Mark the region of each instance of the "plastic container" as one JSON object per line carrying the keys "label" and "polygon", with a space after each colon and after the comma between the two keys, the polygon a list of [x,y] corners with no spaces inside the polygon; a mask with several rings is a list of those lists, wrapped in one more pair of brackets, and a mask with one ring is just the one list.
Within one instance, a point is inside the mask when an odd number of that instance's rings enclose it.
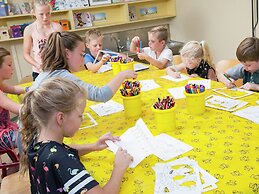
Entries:
{"label": "plastic container", "polygon": [[157,135],[161,133],[168,132],[175,130],[176,126],[176,117],[175,110],[176,110],[175,106],[169,109],[163,109],[165,110],[157,109],[156,109],[152,106],[151,108],[155,118],[156,128],[155,130],[152,130],[153,135]]}
{"label": "plastic container", "polygon": [[120,66],[121,71],[126,70],[134,70],[134,62],[129,62],[127,63],[121,63]]}
{"label": "plastic container", "polygon": [[201,93],[194,94],[186,93],[186,90],[184,93],[186,97],[186,103],[187,109],[190,114],[196,115],[203,114],[205,111],[205,97],[206,91],[205,91]]}
{"label": "plastic container", "polygon": [[125,114],[126,117],[131,118],[131,117],[138,118],[140,117],[142,113],[142,109],[141,94],[134,96],[122,96],[124,108]]}
{"label": "plastic container", "polygon": [[121,71],[121,69],[120,62],[110,62],[112,66],[113,74],[116,75]]}

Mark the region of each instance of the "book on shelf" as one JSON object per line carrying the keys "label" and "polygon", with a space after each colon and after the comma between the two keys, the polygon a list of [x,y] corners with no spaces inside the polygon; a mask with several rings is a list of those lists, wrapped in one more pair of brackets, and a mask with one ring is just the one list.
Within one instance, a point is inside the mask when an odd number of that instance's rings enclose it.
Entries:
{"label": "book on shelf", "polygon": [[74,13],[73,18],[74,16],[75,27],[76,29],[81,28],[88,27],[92,26],[92,21],[91,14],[88,12],[82,12],[78,13]]}

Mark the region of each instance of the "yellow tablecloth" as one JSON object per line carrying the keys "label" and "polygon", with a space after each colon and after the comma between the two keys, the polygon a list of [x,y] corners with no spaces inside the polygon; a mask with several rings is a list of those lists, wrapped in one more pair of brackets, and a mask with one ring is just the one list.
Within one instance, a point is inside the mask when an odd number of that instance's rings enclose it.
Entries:
{"label": "yellow tablecloth", "polygon": [[[218,188],[206,193],[225,194],[250,194],[259,192],[259,125],[245,119],[236,116],[228,112],[205,107],[207,112],[200,116],[192,116],[186,111],[185,99],[176,100],[176,129],[168,131],[160,131],[170,135],[192,146],[195,148],[180,157],[186,156],[197,161],[199,165],[219,180],[217,184]],[[79,143],[79,144],[95,142],[101,135],[109,131],[118,136],[122,134],[129,128],[135,125],[137,119],[126,119],[123,112],[116,113],[108,116],[100,117],[88,107],[97,103],[88,100],[85,112],[89,112],[99,125],[93,127],[81,130],[71,139],[66,139],[66,143]],[[145,159],[134,169],[128,169],[124,176],[120,194],[140,194],[138,193],[150,194],[154,193],[154,189],[155,175],[152,167],[156,162],[164,162],[152,154]],[[160,76],[165,75],[165,71],[152,68],[148,70],[139,72],[137,80],[149,79],[153,79],[162,87],[146,92],[142,92],[142,100],[143,104],[142,111],[142,118],[151,131],[157,133],[155,126],[153,113],[151,111],[151,106],[157,99],[157,97],[164,97],[170,95],[167,90],[168,88],[184,86],[189,81],[174,82],[160,78]],[[99,152],[94,152],[84,156],[81,160],[89,172],[102,186],[107,183],[111,174],[113,168],[114,154],[108,150],[104,150]],[[113,76],[112,72],[108,72],[100,74],[95,74],[85,71],[74,74],[86,82],[101,86],[105,85]],[[255,105],[257,100],[259,100],[259,93],[254,94],[241,99],[242,100],[249,102],[248,106]],[[120,92],[117,92],[112,100],[122,104]],[[217,82],[212,82],[212,89],[224,86]],[[207,96],[214,92],[208,89]]]}
{"label": "yellow tablecloth", "polygon": [[[188,157],[197,161],[199,165],[220,181],[217,183],[218,189],[207,192],[208,193],[226,194],[230,193],[247,194],[259,192],[259,125],[245,119],[236,116],[228,112],[205,107],[207,111],[201,116],[192,116],[186,111],[185,99],[176,100],[176,129],[168,131],[160,131],[170,135],[194,147],[194,149],[183,155]],[[100,117],[93,111],[88,106],[97,103],[88,101],[87,106],[85,111],[91,114],[98,123],[98,125],[91,128],[80,130],[74,137],[66,141],[69,143],[90,143],[96,141],[98,137],[110,130],[114,135],[121,135],[129,128],[135,125],[137,119],[126,119],[123,112],[116,113],[108,116]],[[152,154],[144,160],[134,169],[128,169],[123,179],[121,190],[120,194],[135,194],[140,193],[149,194],[154,193],[155,174],[151,167],[158,162],[164,162]],[[153,79],[162,87],[146,92],[142,92],[142,118],[153,134],[156,130],[154,120],[154,116],[151,110],[151,106],[157,99],[157,97],[164,97],[170,95],[167,90],[168,88],[184,86],[189,81],[174,82],[160,78],[160,76],[165,75],[165,71],[152,68],[148,70],[139,72],[137,80],[149,79]],[[86,168],[97,181],[103,186],[108,181],[113,168],[114,154],[107,150],[92,153],[81,158]],[[100,74],[95,74],[85,71],[74,74],[86,82],[101,86],[113,78],[112,72],[108,72]],[[259,100],[259,94],[257,93],[241,99],[250,103],[248,105],[255,105],[257,100]],[[119,90],[112,100],[123,104]],[[212,89],[224,86],[217,82],[212,82]],[[207,96],[214,92],[208,89]]]}

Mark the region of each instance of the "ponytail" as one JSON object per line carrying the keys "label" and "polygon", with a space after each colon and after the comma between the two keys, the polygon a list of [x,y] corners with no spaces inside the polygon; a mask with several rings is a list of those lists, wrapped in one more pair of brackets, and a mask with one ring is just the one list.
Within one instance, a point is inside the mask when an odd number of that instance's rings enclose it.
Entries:
{"label": "ponytail", "polygon": [[206,41],[201,41],[200,44],[202,48],[203,53],[203,57],[204,61],[206,61],[210,66],[214,65],[212,63],[211,53],[210,55],[209,47]]}

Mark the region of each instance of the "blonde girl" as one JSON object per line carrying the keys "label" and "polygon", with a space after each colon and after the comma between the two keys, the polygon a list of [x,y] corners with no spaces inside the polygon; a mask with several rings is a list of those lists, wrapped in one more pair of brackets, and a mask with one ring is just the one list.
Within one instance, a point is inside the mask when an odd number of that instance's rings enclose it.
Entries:
{"label": "blonde girl", "polygon": [[20,94],[25,93],[25,89],[23,87],[19,86],[14,86],[10,85],[5,82],[6,80],[11,79],[13,72],[13,68],[12,59],[9,51],[8,51],[4,48],[0,47],[0,150],[10,149],[14,149],[17,145],[18,126],[15,122],[11,122],[9,112],[11,112],[18,115],[19,111],[20,105],[14,102],[5,95],[7,94]]}
{"label": "blonde girl", "polygon": [[39,88],[31,91],[25,96],[21,113],[21,118],[23,126],[22,131],[23,154],[21,162],[22,166],[21,171],[25,172],[28,168],[29,172],[31,185],[31,193],[62,193],[99,194],[108,193],[115,194],[119,193],[120,186],[123,175],[133,158],[126,151],[119,149],[115,156],[114,167],[111,177],[107,184],[102,189],[98,182],[91,176],[80,161],[78,157],[93,151],[100,151],[107,147],[105,140],[117,141],[119,137],[114,137],[109,133],[102,135],[96,143],[90,144],[75,145],[70,147],[63,143],[64,137],[72,137],[78,130],[83,119],[82,115],[84,111],[86,103],[85,99],[86,95],[84,88],[69,80],[57,77],[51,78],[43,82]]}
{"label": "blonde girl", "polygon": [[[33,23],[27,26],[24,31],[24,35],[23,52],[24,57],[27,62],[32,65],[32,69],[33,71],[32,75],[34,81],[38,75],[41,71],[42,69],[41,64],[42,66],[41,57],[41,52],[46,42],[49,35],[50,34],[55,31],[62,31],[62,29],[61,25],[55,22],[51,22],[50,18],[51,16],[51,6],[49,2],[49,0],[33,0],[32,4],[33,9],[32,11],[36,19]],[[32,55],[34,56],[31,56],[31,50],[32,51]]]}
{"label": "blonde girl", "polygon": [[182,63],[176,66],[171,66],[166,69],[167,74],[171,76],[176,78],[180,77],[180,73],[178,71],[182,70],[182,69],[186,68],[188,74],[194,77],[198,76],[202,78],[209,79],[217,81],[217,79],[215,71],[213,67],[212,66],[212,61],[208,45],[205,41],[197,42],[199,41],[191,41],[187,43],[186,43],[182,49],[180,50],[180,54],[182,59]]}
{"label": "blonde girl", "polygon": [[85,88],[87,95],[87,99],[94,101],[99,101],[104,102],[110,100],[119,88],[125,79],[136,78],[137,74],[132,70],[126,70],[119,73],[110,81],[106,85],[102,87],[98,87],[84,82],[70,72],[76,72],[81,70],[84,64],[85,46],[84,42],[80,36],[72,32],[53,32],[49,37],[45,47],[43,51],[42,60],[42,66],[43,70],[37,78],[34,83],[32,88],[37,88],[42,82],[44,80],[50,77],[63,77],[75,82]]}

